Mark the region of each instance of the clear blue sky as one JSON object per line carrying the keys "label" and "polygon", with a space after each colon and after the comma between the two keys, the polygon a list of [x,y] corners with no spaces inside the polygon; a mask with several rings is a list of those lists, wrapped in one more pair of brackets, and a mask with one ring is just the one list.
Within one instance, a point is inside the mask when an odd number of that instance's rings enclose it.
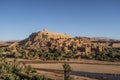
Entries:
{"label": "clear blue sky", "polygon": [[107,37],[111,38],[120,39],[120,0],[0,0],[0,40],[20,40],[28,37],[32,32],[36,32],[41,30],[45,27],[49,31],[53,32],[66,33],[71,36],[79,36],[98,37]]}

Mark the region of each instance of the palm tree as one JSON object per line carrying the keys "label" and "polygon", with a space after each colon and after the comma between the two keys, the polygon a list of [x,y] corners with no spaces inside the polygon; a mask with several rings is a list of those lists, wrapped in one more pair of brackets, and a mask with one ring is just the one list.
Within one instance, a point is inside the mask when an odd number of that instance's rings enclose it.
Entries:
{"label": "palm tree", "polygon": [[64,65],[63,63],[64,75],[64,80],[70,80],[70,76],[71,68],[69,64],[65,63]]}

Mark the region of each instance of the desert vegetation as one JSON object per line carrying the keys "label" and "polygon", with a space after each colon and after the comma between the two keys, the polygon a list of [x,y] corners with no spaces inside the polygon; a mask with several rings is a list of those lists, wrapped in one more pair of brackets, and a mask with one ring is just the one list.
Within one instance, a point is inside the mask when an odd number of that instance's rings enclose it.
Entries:
{"label": "desert vegetation", "polygon": [[5,80],[52,80],[48,78],[43,75],[40,75],[36,74],[36,70],[29,65],[26,65],[18,62],[16,58],[15,57],[14,61],[11,62],[7,61],[5,56],[2,56],[0,53],[0,79]]}
{"label": "desert vegetation", "polygon": [[120,61],[120,51],[116,49],[105,49],[105,50],[99,53],[91,52],[93,53],[85,54],[81,54],[77,55],[73,53],[71,53],[67,54],[62,51],[56,51],[53,53],[52,53],[48,51],[44,51],[46,52],[42,51],[44,52],[37,50],[32,50],[28,53],[26,53],[25,51],[13,52],[9,53],[11,54],[6,54],[7,57],[21,58],[28,59],[34,59],[49,60],[62,60],[77,59],[81,59],[79,58],[84,59],[96,60],[107,61]]}
{"label": "desert vegetation", "polygon": [[94,53],[94,52],[89,54],[89,55],[84,54],[79,56],[82,58],[89,59],[93,60],[91,59],[95,60],[108,61],[120,61],[120,51],[116,49],[105,49],[105,50],[99,53]]}
{"label": "desert vegetation", "polygon": [[65,63],[66,64],[63,64],[64,76],[64,80],[72,80],[70,76],[70,73],[71,69],[70,65]]}

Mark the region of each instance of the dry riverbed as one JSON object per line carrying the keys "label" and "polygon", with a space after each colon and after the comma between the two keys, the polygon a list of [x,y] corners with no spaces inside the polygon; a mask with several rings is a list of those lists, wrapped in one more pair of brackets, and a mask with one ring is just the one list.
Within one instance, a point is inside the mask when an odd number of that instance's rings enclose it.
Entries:
{"label": "dry riverbed", "polygon": [[[42,74],[54,79],[59,80],[63,80],[63,74],[61,72],[63,69],[62,65],[65,63],[69,63],[72,69],[72,71],[83,72],[93,73],[108,74],[113,74],[120,75],[120,62],[109,62],[103,61],[89,60],[81,59],[77,60],[61,61],[51,61],[53,60],[49,61],[33,60],[21,59],[19,59],[17,60],[28,65],[30,65],[34,68],[38,69],[38,73]],[[77,76],[73,75],[75,76],[72,75],[72,77],[76,80],[98,80],[96,79],[91,78],[89,77]],[[14,59],[9,59],[7,60],[11,61]]]}

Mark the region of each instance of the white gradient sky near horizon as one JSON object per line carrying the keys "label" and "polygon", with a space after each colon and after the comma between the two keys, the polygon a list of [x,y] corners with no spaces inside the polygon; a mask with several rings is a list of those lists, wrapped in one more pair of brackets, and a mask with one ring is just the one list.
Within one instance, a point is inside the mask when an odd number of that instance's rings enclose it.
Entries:
{"label": "white gradient sky near horizon", "polygon": [[77,36],[96,37],[105,37],[117,39],[120,39],[120,0],[0,0],[0,41],[15,40],[21,40],[27,38],[32,32],[36,32],[41,30],[44,28],[51,32],[64,33],[66,33],[71,36]]}

